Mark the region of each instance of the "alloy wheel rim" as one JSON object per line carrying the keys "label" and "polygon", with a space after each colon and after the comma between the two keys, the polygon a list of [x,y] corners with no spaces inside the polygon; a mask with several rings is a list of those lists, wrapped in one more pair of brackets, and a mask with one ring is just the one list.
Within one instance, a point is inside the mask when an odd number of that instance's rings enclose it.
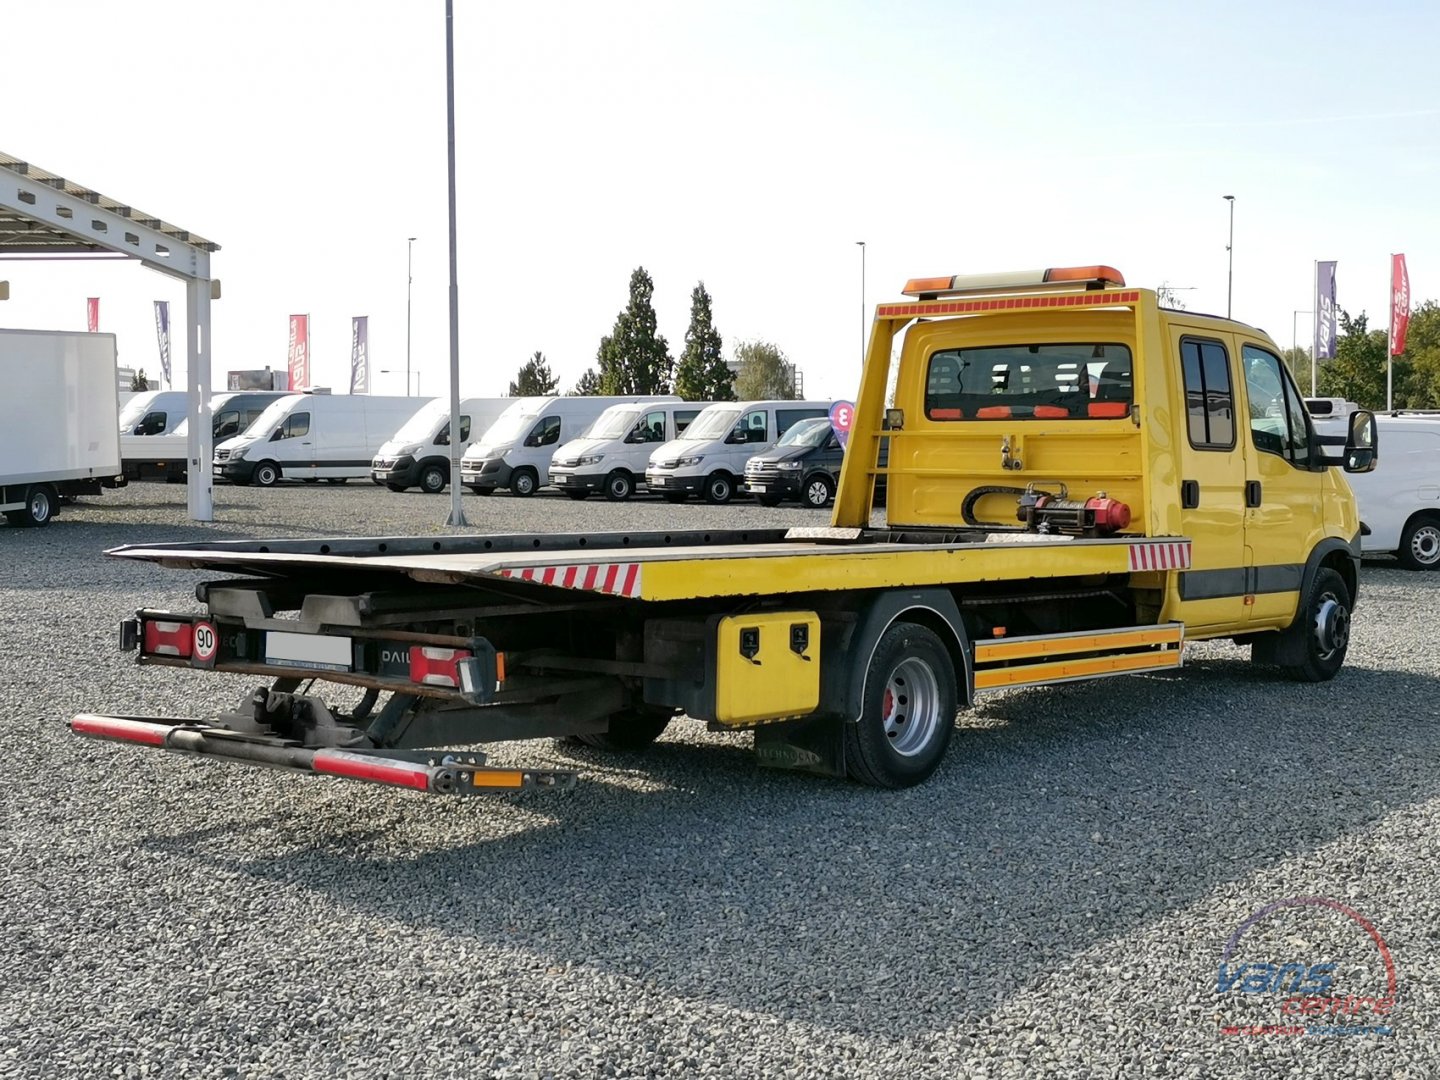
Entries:
{"label": "alloy wheel rim", "polygon": [[913,757],[928,747],[941,720],[939,683],[935,672],[927,662],[917,657],[909,657],[897,664],[888,679],[882,699],[882,721],[884,733],[892,749],[902,757]]}

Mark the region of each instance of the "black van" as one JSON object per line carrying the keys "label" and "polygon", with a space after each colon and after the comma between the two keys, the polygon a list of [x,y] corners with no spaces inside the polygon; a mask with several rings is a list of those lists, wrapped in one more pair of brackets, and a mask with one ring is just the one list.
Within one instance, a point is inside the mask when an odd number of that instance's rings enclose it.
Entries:
{"label": "black van", "polygon": [[796,422],[772,448],[749,459],[745,469],[744,490],[753,495],[765,506],[774,506],[785,500],[799,500],[811,507],[822,508],[832,500],[836,490],[843,452],[828,417],[815,417]]}

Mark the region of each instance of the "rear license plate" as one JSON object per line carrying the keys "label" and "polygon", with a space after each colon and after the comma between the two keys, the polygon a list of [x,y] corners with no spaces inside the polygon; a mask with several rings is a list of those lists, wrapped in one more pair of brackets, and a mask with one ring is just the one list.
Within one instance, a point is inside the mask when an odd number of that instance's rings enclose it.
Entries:
{"label": "rear license plate", "polygon": [[270,631],[266,633],[265,656],[266,663],[279,666],[313,668],[342,671],[350,671],[352,666],[352,639],[344,636],[328,636]]}

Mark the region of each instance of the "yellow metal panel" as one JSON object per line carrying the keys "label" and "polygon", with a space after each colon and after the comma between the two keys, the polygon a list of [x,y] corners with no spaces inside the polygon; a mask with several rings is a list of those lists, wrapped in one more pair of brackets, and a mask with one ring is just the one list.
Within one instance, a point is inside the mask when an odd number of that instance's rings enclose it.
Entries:
{"label": "yellow metal panel", "polygon": [[1079,660],[1060,661],[980,671],[975,674],[976,691],[1043,684],[1065,680],[1123,674],[1137,671],[1181,666],[1181,649],[1154,652],[1122,654],[1106,657],[1096,657]]}
{"label": "yellow metal panel", "polygon": [[[716,658],[715,715],[718,722],[737,724],[807,715],[818,706],[820,679],[820,620],[813,611],[793,611],[727,616],[718,621],[716,637]],[[802,653],[791,649],[792,627],[804,626],[808,644]],[[753,632],[759,649],[749,658],[741,652],[743,636]]]}
{"label": "yellow metal panel", "polygon": [[1058,656],[1167,643],[1180,643],[1183,630],[1179,625],[1089,634],[1019,638],[1010,640],[989,641],[976,644],[975,651],[976,664],[1043,656]]}

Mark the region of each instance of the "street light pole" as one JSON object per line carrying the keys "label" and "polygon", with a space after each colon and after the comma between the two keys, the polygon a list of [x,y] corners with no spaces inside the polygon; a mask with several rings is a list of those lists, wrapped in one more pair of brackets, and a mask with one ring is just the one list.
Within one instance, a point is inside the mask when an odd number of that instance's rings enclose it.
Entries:
{"label": "street light pole", "polygon": [[452,439],[450,444],[452,504],[447,526],[462,527],[467,525],[461,496],[462,486],[459,482],[461,467],[462,441],[455,433],[460,432],[459,363],[459,317],[457,255],[457,209],[454,76],[453,0],[446,0],[446,71],[449,269],[450,407]]}
{"label": "street light pole", "polygon": [[863,369],[866,352],[866,324],[867,326],[865,299],[866,272],[865,267],[866,241],[855,241],[861,250],[861,348],[860,355]]}
{"label": "street light pole", "polygon": [[413,280],[413,244],[416,237],[407,237],[407,312],[406,335],[406,366],[407,384],[406,395],[410,397],[411,339],[412,311],[411,299]]}
{"label": "street light pole", "polygon": [[1229,236],[1226,249],[1228,254],[1227,289],[1227,319],[1231,318],[1233,290],[1233,240],[1234,208],[1235,196],[1231,195],[1222,196],[1229,204]]}

